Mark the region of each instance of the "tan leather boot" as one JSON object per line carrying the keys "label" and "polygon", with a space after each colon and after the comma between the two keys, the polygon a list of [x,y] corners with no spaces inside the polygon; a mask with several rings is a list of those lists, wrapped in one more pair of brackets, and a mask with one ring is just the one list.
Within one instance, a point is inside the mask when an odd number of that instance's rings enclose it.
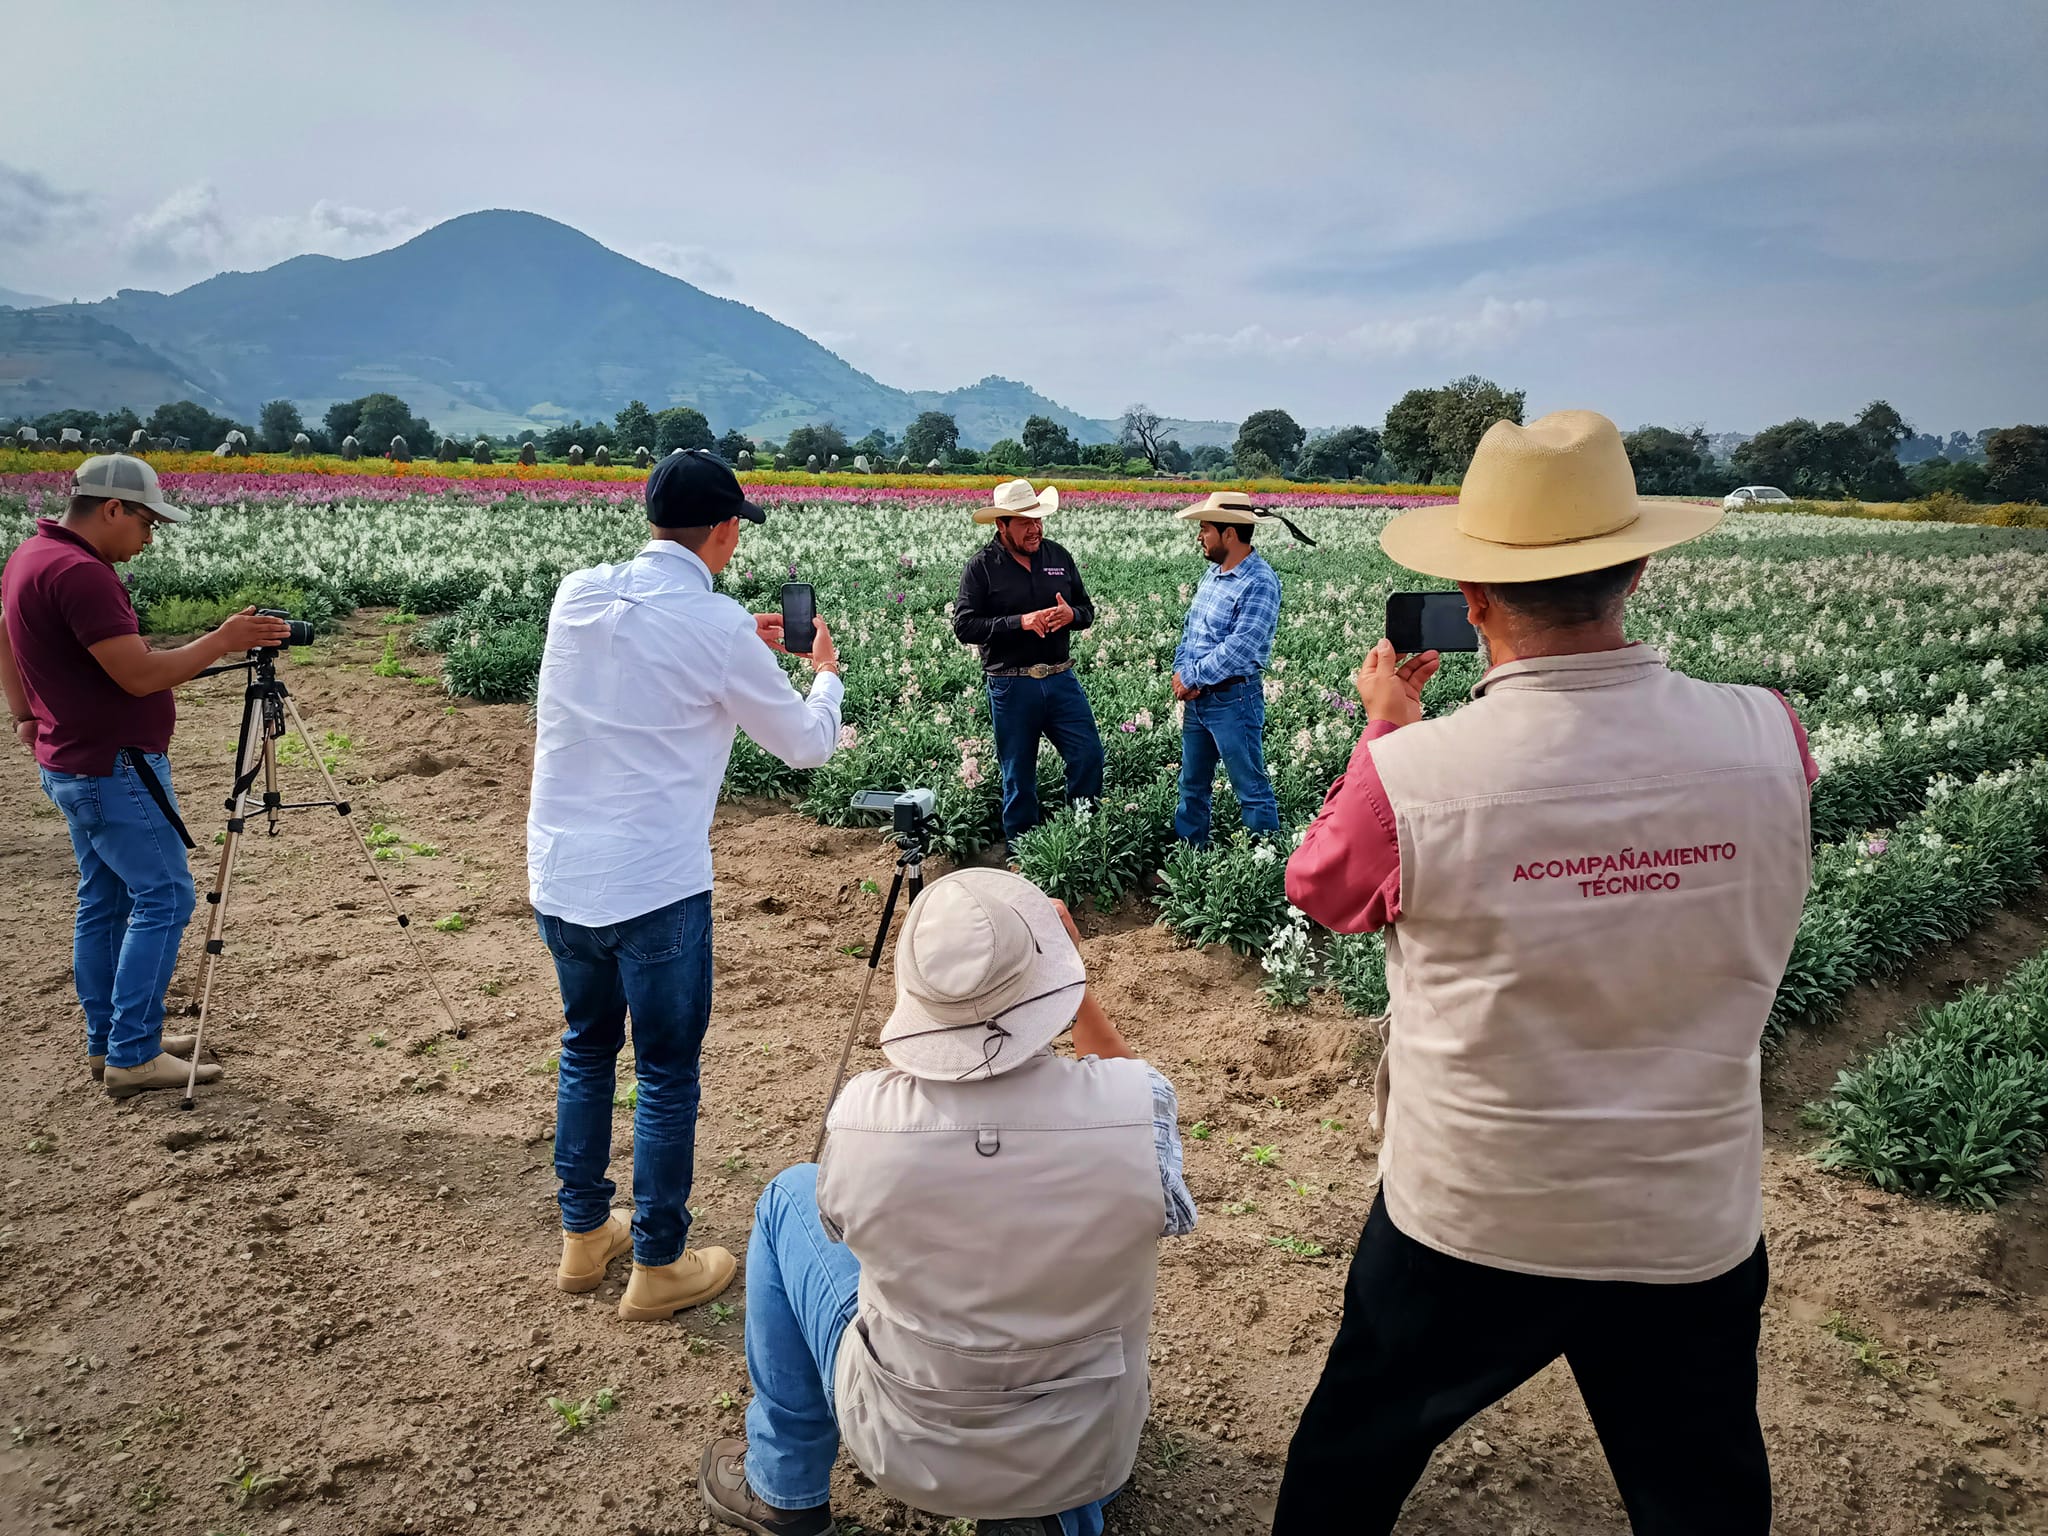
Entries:
{"label": "tan leather boot", "polygon": [[[196,1036],[184,1034],[165,1034],[160,1037],[160,1050],[164,1053],[179,1057],[189,1062],[197,1043]],[[88,1056],[89,1071],[94,1081],[102,1081],[104,1077],[106,1058],[104,1054]]]}
{"label": "tan leather boot", "polygon": [[564,1292],[581,1293],[597,1288],[602,1282],[608,1265],[615,1258],[630,1251],[632,1245],[630,1212],[614,1208],[603,1226],[586,1233],[563,1232],[562,1258],[558,1272],[558,1288]]}
{"label": "tan leather boot", "polygon": [[[165,1053],[136,1068],[104,1067],[105,1092],[112,1098],[123,1098],[146,1091],[184,1088],[188,1082],[189,1062]],[[195,1082],[209,1085],[222,1077],[222,1069],[218,1064],[200,1063]]]}
{"label": "tan leather boot", "polygon": [[736,1260],[729,1251],[718,1246],[686,1251],[676,1262],[661,1266],[644,1266],[636,1262],[617,1311],[621,1319],[630,1321],[661,1320],[671,1317],[675,1312],[710,1301],[722,1293],[730,1283],[736,1271]]}

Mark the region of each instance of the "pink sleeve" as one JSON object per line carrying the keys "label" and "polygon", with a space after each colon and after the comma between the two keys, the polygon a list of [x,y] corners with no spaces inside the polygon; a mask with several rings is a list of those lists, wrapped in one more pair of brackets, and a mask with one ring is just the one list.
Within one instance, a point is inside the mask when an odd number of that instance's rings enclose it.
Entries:
{"label": "pink sleeve", "polygon": [[1354,749],[1345,773],[1331,785],[1321,810],[1287,864],[1286,889],[1289,900],[1319,924],[1339,934],[1373,932],[1400,918],[1400,860],[1394,816],[1368,745],[1398,727],[1387,721],[1368,724]]}
{"label": "pink sleeve", "polygon": [[1811,753],[1807,733],[1798,713],[1782,693],[1772,690],[1789,717],[1802,759],[1807,784],[1810,789],[1820,775],[1820,768]]}

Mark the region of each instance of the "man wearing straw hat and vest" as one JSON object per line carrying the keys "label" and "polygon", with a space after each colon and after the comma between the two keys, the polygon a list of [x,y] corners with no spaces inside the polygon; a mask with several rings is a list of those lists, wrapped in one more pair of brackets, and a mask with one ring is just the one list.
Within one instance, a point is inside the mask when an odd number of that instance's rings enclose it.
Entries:
{"label": "man wearing straw hat and vest", "polygon": [[1215,568],[1204,573],[1189,609],[1174,660],[1172,692],[1182,706],[1182,759],[1175,832],[1180,839],[1201,847],[1209,842],[1214,777],[1219,761],[1228,773],[1247,830],[1257,835],[1279,832],[1277,803],[1263,755],[1264,699],[1260,677],[1270,658],[1280,612],[1281,586],[1271,566],[1251,548],[1254,530],[1262,519],[1247,493],[1218,491],[1175,517],[1198,523],[1203,556]]}
{"label": "man wearing straw hat and vest", "polygon": [[1057,487],[1036,491],[1021,478],[996,487],[990,505],[974,513],[975,522],[996,525],[995,537],[969,560],[961,579],[952,625],[958,641],[979,647],[989,698],[1002,784],[1002,828],[1006,846],[1040,822],[1036,758],[1041,738],[1049,739],[1065,763],[1068,802],[1094,800],[1101,795],[1104,753],[1090,704],[1071,668],[1069,630],[1084,630],[1093,623],[1094,609],[1071,554],[1043,536],[1043,520],[1058,508]]}
{"label": "man wearing straw hat and vest", "polygon": [[[1133,1055],[1090,992],[1070,917],[1024,878],[1002,870],[964,869],[931,884],[911,908],[895,952],[897,1003],[879,1038],[888,1066],[853,1079],[830,1110],[822,1162],[788,1168],[763,1191],[747,1255],[746,1349],[753,1390],[745,1438],[714,1441],[701,1460],[700,1494],[719,1521],[764,1536],[828,1536],[830,1472],[841,1441],[880,1491],[928,1513],[977,1519],[981,1536],[1101,1536],[1103,1506],[1130,1476],[1148,1408],[1148,1346],[1159,1238],[1191,1232],[1197,1216],[1183,1178],[1175,1092],[1160,1073]],[[1072,1023],[1074,1058],[1055,1056],[1049,1047]]]}
{"label": "man wearing straw hat and vest", "polygon": [[1463,709],[1425,722],[1420,698],[1437,656],[1397,657],[1382,639],[1355,678],[1370,724],[1287,870],[1288,898],[1336,932],[1386,931],[1390,1010],[1376,1087],[1381,1186],[1349,1270],[1341,1325],[1290,1449],[1274,1530],[1387,1532],[1433,1451],[1466,1420],[1562,1356],[1571,1367],[1636,1532],[1749,1536],[1771,1525],[1770,1475],[1756,1410],[1758,1320],[1767,1282],[1761,1199],[1760,1039],[1792,945],[1810,875],[1808,792],[1817,773],[1790,705],[1767,689],[1695,682],[1623,635],[1623,610],[1650,556],[1712,530],[1718,509],[1639,499],[1618,430],[1598,413],[1562,410],[1527,426],[1496,422],[1481,441],[1456,505],[1407,513],[1383,529],[1381,545],[1398,565],[1459,584],[1490,665]]}

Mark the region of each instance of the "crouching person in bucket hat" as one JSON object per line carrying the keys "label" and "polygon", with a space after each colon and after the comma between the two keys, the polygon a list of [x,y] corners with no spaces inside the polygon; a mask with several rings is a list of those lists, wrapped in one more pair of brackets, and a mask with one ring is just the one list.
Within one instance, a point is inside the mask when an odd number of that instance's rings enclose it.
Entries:
{"label": "crouching person in bucket hat", "polygon": [[[977,1519],[982,1536],[1100,1536],[1103,1506],[1130,1476],[1149,1403],[1147,1360],[1159,1238],[1191,1232],[1197,1215],[1183,1179],[1175,1093],[1164,1077],[1130,1051],[1089,991],[1071,918],[1025,879],[1002,870],[967,869],[934,882],[913,905],[895,954],[898,1002],[879,1039],[890,1065],[853,1079],[830,1110],[823,1160],[786,1169],[763,1191],[748,1252],[745,1342],[753,1389],[744,1439],[717,1440],[703,1454],[699,1491],[719,1521],[764,1536],[822,1536],[835,1530],[828,1499],[830,1471],[840,1444],[881,1491],[927,1513]],[[1075,1058],[1054,1056],[1050,1045],[1072,1022]]]}
{"label": "crouching person in bucket hat", "polygon": [[1496,422],[1481,441],[1456,505],[1406,514],[1381,532],[1395,563],[1459,583],[1490,664],[1463,709],[1425,722],[1419,697],[1437,658],[1397,658],[1383,639],[1357,674],[1369,725],[1286,872],[1288,897],[1337,932],[1385,931],[1391,1004],[1376,1086],[1381,1184],[1346,1279],[1341,1325],[1290,1449],[1276,1514],[1276,1536],[1387,1532],[1432,1454],[1462,1423],[1562,1356],[1570,1365],[1636,1533],[1761,1536],[1772,1523],[1768,1465],[1756,1405],[1760,1310],[1767,1284],[1761,1193],[1760,1040],[1796,934],[1810,874],[1809,787],[1817,773],[1790,705],[1767,689],[1693,681],[1623,634],[1623,611],[1650,555],[1710,531],[1719,509],[1639,500],[1619,432],[1603,415],[1563,410],[1526,426]]}

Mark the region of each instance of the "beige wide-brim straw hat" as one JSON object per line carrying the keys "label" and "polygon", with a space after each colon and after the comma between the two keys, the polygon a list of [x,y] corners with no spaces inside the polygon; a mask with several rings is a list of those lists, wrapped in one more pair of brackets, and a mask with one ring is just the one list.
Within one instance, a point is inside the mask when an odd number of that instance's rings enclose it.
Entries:
{"label": "beige wide-brim straw hat", "polygon": [[1255,525],[1274,520],[1261,515],[1248,494],[1242,492],[1220,491],[1211,494],[1200,503],[1173,514],[1178,520],[1224,524]]}
{"label": "beige wide-brim straw hat", "polygon": [[912,904],[895,951],[896,1005],[878,1037],[882,1053],[898,1068],[917,1077],[954,1082],[996,1076],[1020,1066],[1055,1039],[1073,1022],[1087,984],[1082,961],[1050,898],[1022,876],[1000,869],[968,868],[934,881]]}
{"label": "beige wide-brim straw hat", "polygon": [[1708,533],[1723,520],[1720,508],[1641,499],[1618,427],[1604,415],[1585,409],[1553,412],[1526,426],[1500,420],[1486,431],[1470,464],[1456,504],[1413,510],[1389,522],[1379,535],[1382,549],[1397,564],[1420,573],[1458,581],[1510,583],[1563,577],[1634,561]]}
{"label": "beige wide-brim straw hat", "polygon": [[1057,487],[1049,485],[1041,492],[1035,491],[1027,479],[1019,479],[1002,483],[992,492],[992,505],[974,512],[974,521],[978,523],[992,523],[1003,517],[1023,517],[1042,519],[1057,510],[1059,498]]}

